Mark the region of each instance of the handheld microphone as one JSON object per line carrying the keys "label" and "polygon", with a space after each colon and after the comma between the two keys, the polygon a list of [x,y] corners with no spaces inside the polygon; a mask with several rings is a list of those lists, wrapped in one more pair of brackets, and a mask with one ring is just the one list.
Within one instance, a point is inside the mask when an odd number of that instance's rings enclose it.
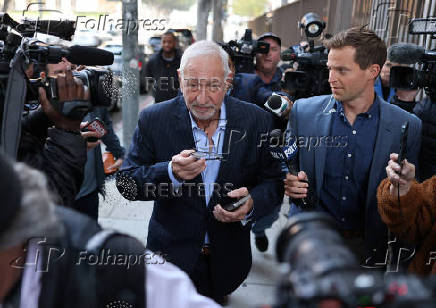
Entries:
{"label": "handheld microphone", "polygon": [[279,116],[281,116],[283,112],[287,109],[288,105],[288,104],[287,100],[274,92],[272,94],[267,100],[264,105],[267,109]]}
{"label": "handheld microphone", "polygon": [[414,44],[408,43],[399,43],[391,45],[388,49],[388,59],[393,62],[404,64],[412,64],[423,61],[427,60],[432,61],[436,61],[436,52],[431,51],[427,51],[422,47]]}
{"label": "handheld microphone", "polygon": [[[270,139],[269,150],[272,157],[277,160],[285,164],[290,174],[297,176],[298,172],[294,166],[296,162],[295,161],[297,157],[298,152],[298,148],[295,137],[292,144],[287,144],[282,147],[277,144],[272,144],[271,140],[282,140],[282,134],[280,129],[274,129],[269,133]],[[308,210],[313,208],[314,203],[313,198],[314,194],[312,190],[308,180],[302,180],[300,181],[309,184],[308,190],[307,197],[299,199],[293,199],[294,203],[301,208]]]}

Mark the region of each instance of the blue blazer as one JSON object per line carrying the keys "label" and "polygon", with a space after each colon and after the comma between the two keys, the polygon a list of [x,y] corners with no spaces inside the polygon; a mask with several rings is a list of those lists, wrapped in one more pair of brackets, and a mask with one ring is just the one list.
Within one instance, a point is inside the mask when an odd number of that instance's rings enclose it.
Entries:
{"label": "blue blazer", "polygon": [[[394,105],[387,103],[376,95],[380,103],[380,117],[373,158],[370,169],[365,206],[365,241],[367,252],[372,254],[375,250],[378,260],[371,260],[379,262],[385,253],[384,248],[387,244],[387,228],[381,219],[377,209],[376,191],[379,184],[386,176],[386,167],[389,160],[390,153],[398,153],[400,145],[401,126],[407,119],[409,123],[407,149],[407,160],[417,165],[421,139],[421,121],[414,115],[409,113]],[[332,117],[330,111],[333,107],[334,99],[332,95],[326,95],[297,100],[292,108],[289,125],[293,136],[308,138],[313,137],[330,136],[331,121]],[[326,146],[313,147],[299,147],[298,158],[299,170],[305,171],[311,184],[315,186],[316,195],[318,200],[323,183],[326,154]],[[299,211],[294,204],[290,214],[294,214]]]}
{"label": "blue blazer", "polygon": [[[168,259],[189,274],[193,269],[199,255],[207,231],[212,247],[211,263],[212,275],[217,295],[224,295],[233,291],[245,280],[251,267],[250,224],[243,226],[240,222],[224,223],[217,221],[212,214],[213,208],[219,201],[218,193],[213,194],[207,207],[203,193],[198,195],[197,190],[184,185],[180,189],[179,194],[163,193],[152,194],[153,186],[167,187],[171,182],[168,173],[168,165],[173,156],[184,150],[195,148],[189,114],[182,95],[171,100],[151,106],[141,112],[132,143],[124,161],[122,169],[117,176],[117,187],[126,198],[134,200],[155,200],[152,216],[149,225],[147,247],[154,251],[160,251],[167,255]],[[272,129],[272,116],[253,104],[243,102],[231,97],[225,98],[227,120],[223,148],[224,159],[221,163],[216,182],[220,185],[220,194],[225,195],[224,184],[230,184],[234,189],[247,186],[254,201],[254,218],[258,219],[271,211],[275,205],[281,202],[283,197],[283,184],[281,178],[280,164],[273,160],[267,148],[265,134]],[[194,179],[184,183],[198,186],[202,181],[201,173]]]}

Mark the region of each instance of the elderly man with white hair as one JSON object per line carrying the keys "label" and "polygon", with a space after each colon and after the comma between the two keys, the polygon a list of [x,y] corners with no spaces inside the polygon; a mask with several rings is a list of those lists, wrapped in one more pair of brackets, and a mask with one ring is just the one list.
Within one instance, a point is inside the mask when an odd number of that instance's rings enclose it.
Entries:
{"label": "elderly man with white hair", "polygon": [[[117,176],[117,186],[121,194],[129,200],[155,200],[153,212],[149,225],[147,246],[150,250],[163,252],[168,260],[187,272],[200,293],[209,297],[220,303],[244,281],[251,267],[250,227],[252,222],[270,212],[271,207],[282,201],[283,192],[279,161],[274,160],[268,150],[267,138],[274,124],[270,114],[255,105],[242,102],[226,95],[226,81],[229,77],[228,54],[212,41],[199,41],[189,47],[182,56],[179,75],[183,96],[149,107],[142,111],[131,145],[121,170]],[[242,197],[247,197],[240,207],[233,211],[228,211],[223,208]]]}

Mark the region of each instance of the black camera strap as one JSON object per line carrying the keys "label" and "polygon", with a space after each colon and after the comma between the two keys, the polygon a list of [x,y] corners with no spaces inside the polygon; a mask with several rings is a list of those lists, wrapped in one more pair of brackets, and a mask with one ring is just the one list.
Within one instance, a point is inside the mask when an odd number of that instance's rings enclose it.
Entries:
{"label": "black camera strap", "polygon": [[20,139],[21,127],[21,119],[27,91],[26,79],[23,68],[24,62],[24,57],[22,54],[18,53],[12,62],[12,66],[10,70],[5,95],[3,115],[0,140],[0,150],[11,157],[16,158]]}

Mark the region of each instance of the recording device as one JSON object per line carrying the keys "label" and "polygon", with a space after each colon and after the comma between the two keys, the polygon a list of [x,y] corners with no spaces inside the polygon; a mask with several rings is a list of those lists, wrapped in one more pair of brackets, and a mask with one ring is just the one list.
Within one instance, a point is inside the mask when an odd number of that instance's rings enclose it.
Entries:
{"label": "recording device", "polygon": [[96,118],[87,124],[82,130],[83,132],[92,131],[97,133],[97,137],[90,137],[86,138],[87,143],[88,142],[96,142],[107,134],[107,130],[104,123],[97,116]]}
{"label": "recording device", "polygon": [[288,102],[286,99],[279,95],[274,92],[272,94],[267,100],[264,105],[266,108],[275,114],[279,116],[281,116],[284,111],[288,108]]}
{"label": "recording device", "polygon": [[[426,50],[422,47],[408,43],[398,43],[391,46],[388,51],[388,58],[393,62],[404,64],[414,64],[415,66],[419,65],[422,69],[416,69],[412,67],[396,66],[392,67],[390,73],[390,87],[395,88],[409,90],[423,88],[432,101],[436,101],[436,51],[430,51]],[[432,39],[433,39],[436,34],[436,29],[433,27],[425,27],[435,21],[429,17],[424,19],[412,19],[409,25],[409,34],[430,34]]]}
{"label": "recording device", "polygon": [[235,211],[238,209],[251,197],[249,193],[247,196],[243,197],[240,199],[227,196],[227,195],[222,197],[219,203],[222,207],[224,209],[231,212]]}
{"label": "recording device", "polygon": [[400,149],[398,157],[398,162],[402,169],[404,159],[406,159],[407,153],[407,139],[409,122],[407,120],[401,127],[401,134]]}
{"label": "recording device", "polygon": [[421,279],[416,276],[400,274],[391,274],[384,277],[382,272],[365,270],[360,269],[356,258],[344,244],[342,238],[336,230],[335,223],[331,217],[321,212],[299,213],[290,218],[277,240],[276,249],[276,255],[283,271],[277,290],[275,308],[340,307],[354,308],[359,307],[421,307],[436,307],[434,296],[436,289],[436,282],[435,278]]}
{"label": "recording device", "polygon": [[252,39],[252,29],[246,29],[243,37],[239,41],[232,40],[225,44],[221,44],[223,48],[227,49],[232,51],[232,59],[234,59],[235,69],[235,73],[255,73],[254,64],[254,59],[256,54],[267,54],[269,51],[269,44],[265,42]]}
{"label": "recording device", "polygon": [[[295,136],[291,136],[290,138],[285,138],[286,136],[282,133],[280,129],[275,129],[270,132],[269,137],[269,150],[272,157],[277,160],[286,165],[287,169],[291,175],[297,176],[298,172],[295,167],[298,153],[298,148]],[[307,197],[298,199],[292,199],[293,203],[299,207],[305,210],[309,210],[313,209],[316,202],[315,199],[315,194],[311,185],[308,180],[302,180],[300,181],[306,183],[309,185],[307,189],[308,190]]]}
{"label": "recording device", "polygon": [[[29,37],[41,30],[65,38],[70,38],[72,29],[68,28],[75,23],[65,21],[61,22],[57,21],[34,23],[27,21],[21,23],[15,22],[7,13],[0,13],[0,64],[0,117],[1,121],[0,142],[0,150],[15,158],[17,153],[21,126],[21,122],[25,104],[29,103],[28,99],[37,101],[38,86],[44,86],[52,105],[58,112],[71,119],[80,119],[91,109],[92,105],[89,101],[67,102],[58,103],[57,96],[56,82],[48,78],[44,80],[29,81],[25,71],[33,64],[44,65],[48,63],[58,63],[65,57],[75,64],[109,65],[113,63],[113,54],[107,51],[89,47],[74,46],[69,48],[65,48],[54,46],[46,46],[38,45],[36,40]],[[89,72],[80,73],[82,81],[88,86],[92,97],[100,97],[103,79],[99,73],[94,73],[89,70]],[[94,99],[93,104],[106,104],[105,99]],[[111,95],[110,91],[107,91],[107,96]]]}
{"label": "recording device", "polygon": [[321,35],[326,25],[316,13],[307,13],[299,23],[299,27],[304,30],[309,46],[309,51],[293,46],[281,53],[281,61],[289,61],[292,68],[294,63],[298,63],[298,67],[296,71],[285,72],[282,88],[288,90],[296,99],[326,94],[330,94],[331,90],[328,82],[329,74],[326,64],[327,63],[328,51],[324,46],[314,46],[314,42],[313,38]]}

